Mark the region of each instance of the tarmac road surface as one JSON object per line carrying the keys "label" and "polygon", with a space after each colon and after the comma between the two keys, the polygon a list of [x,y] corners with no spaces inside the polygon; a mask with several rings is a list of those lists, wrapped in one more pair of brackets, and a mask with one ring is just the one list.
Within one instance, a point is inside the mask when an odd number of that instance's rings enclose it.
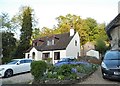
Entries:
{"label": "tarmac road surface", "polygon": [[94,73],[86,79],[83,81],[77,84],[120,84],[120,82],[111,80],[107,80],[102,78],[101,68],[99,67],[100,68],[96,71],[94,72],[96,73]]}

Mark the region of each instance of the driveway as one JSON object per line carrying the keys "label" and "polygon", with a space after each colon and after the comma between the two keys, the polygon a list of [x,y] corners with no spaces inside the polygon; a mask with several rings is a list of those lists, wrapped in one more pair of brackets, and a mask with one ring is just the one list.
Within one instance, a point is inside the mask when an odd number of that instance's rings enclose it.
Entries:
{"label": "driveway", "polygon": [[[120,82],[108,80],[103,79],[101,73],[101,69],[99,68],[98,70],[89,77],[83,81],[77,84],[118,84],[119,83],[120,85]],[[33,80],[33,75],[32,77],[31,73],[26,73],[22,74],[16,75],[15,76],[8,78],[4,78],[0,80],[0,82],[1,82],[0,84],[1,86],[1,83],[4,84],[14,84],[18,83],[23,84],[28,83]]]}
{"label": "driveway", "polygon": [[28,83],[33,80],[33,75],[32,77],[31,73],[25,73],[23,74],[15,75],[9,78],[2,78],[0,81],[2,84],[14,84],[18,83],[23,84]]}
{"label": "driveway", "polygon": [[120,82],[108,80],[102,78],[101,70],[100,66],[99,69],[89,77],[83,81],[77,84],[118,84],[119,83],[120,85]]}

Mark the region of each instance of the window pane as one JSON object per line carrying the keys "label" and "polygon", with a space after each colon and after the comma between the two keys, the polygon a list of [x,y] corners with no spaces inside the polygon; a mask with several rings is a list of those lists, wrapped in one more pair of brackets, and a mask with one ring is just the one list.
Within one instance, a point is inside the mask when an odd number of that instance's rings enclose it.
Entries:
{"label": "window pane", "polygon": [[120,52],[118,51],[110,51],[112,52],[108,52],[105,56],[105,59],[110,59],[108,60],[113,59],[120,59]]}
{"label": "window pane", "polygon": [[45,60],[50,57],[50,53],[43,53],[42,55],[42,59]]}
{"label": "window pane", "polygon": [[20,64],[25,63],[25,62],[26,61],[22,60],[21,59]]}
{"label": "window pane", "polygon": [[60,52],[54,52],[54,60],[60,60]]}

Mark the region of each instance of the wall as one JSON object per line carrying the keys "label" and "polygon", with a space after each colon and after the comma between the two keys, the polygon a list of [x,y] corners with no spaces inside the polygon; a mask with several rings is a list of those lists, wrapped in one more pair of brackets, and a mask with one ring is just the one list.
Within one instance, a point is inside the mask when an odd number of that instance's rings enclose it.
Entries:
{"label": "wall", "polygon": [[[77,58],[79,52],[79,57],[80,55],[80,38],[78,32],[74,35],[74,36],[70,43],[69,44],[66,49],[66,56],[72,56]],[[75,39],[77,42],[77,46],[75,46]]]}
{"label": "wall", "polygon": [[28,53],[29,54],[29,58],[32,59],[32,53],[35,52],[35,60],[42,60],[41,56],[41,52],[36,50],[34,47],[30,50],[30,52],[25,54],[25,58],[27,58],[28,57]]}
{"label": "wall", "polygon": [[53,64],[57,62],[58,62],[58,60],[54,60],[54,56],[54,52],[60,52],[60,58],[66,57],[66,50],[55,50],[53,51],[44,51],[40,54],[45,53],[50,53],[50,58],[53,58],[52,60]]}
{"label": "wall", "polygon": [[88,50],[90,51],[86,52],[86,55],[89,56],[93,56],[97,58],[98,60],[99,58],[99,52],[94,50]]}
{"label": "wall", "polygon": [[120,38],[120,26],[115,28],[110,32],[112,33],[110,33],[112,37],[111,44],[112,50],[118,49],[119,48],[118,45],[118,41]]}

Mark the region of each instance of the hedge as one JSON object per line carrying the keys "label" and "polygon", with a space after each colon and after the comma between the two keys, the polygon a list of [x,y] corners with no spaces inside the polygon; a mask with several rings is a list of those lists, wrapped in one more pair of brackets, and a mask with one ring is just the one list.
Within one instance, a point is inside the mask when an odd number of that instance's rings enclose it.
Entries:
{"label": "hedge", "polygon": [[45,61],[33,61],[31,64],[31,73],[34,77],[35,81],[37,79],[41,79],[44,75],[45,71],[46,73],[47,65]]}

